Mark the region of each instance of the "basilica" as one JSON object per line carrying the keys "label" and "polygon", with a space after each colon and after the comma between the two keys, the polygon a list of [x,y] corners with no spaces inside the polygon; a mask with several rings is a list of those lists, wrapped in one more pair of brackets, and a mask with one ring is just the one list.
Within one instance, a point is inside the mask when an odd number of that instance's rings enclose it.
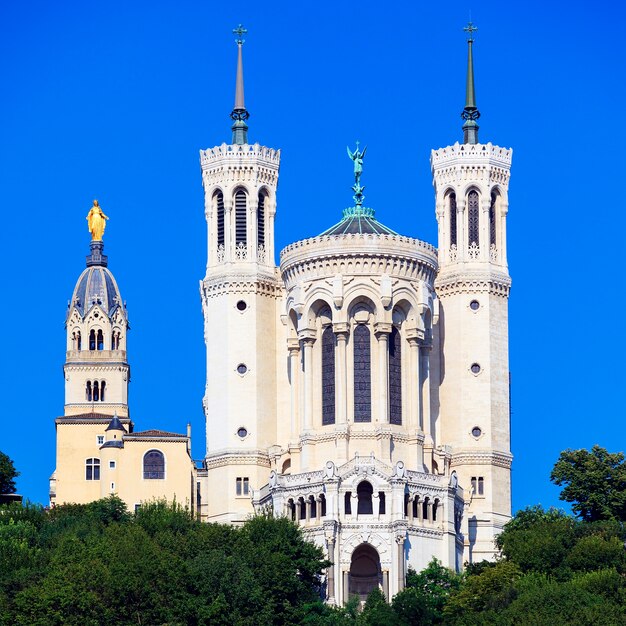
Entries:
{"label": "basilica", "polygon": [[108,267],[102,240],[107,218],[95,201],[87,220],[92,237],[90,253],[72,295],[66,318],[65,408],[57,420],[57,465],[50,484],[51,503],[86,502],[115,493],[133,510],[153,498],[166,498],[187,505],[202,521],[238,524],[255,512],[290,517],[327,555],[326,600],[340,605],[355,593],[363,598],[378,585],[389,599],[403,588],[407,568],[423,569],[433,557],[457,571],[466,563],[494,558],[494,539],[511,515],[508,338],[508,300],[510,285],[506,254],[506,222],[512,150],[479,142],[473,66],[473,25],[468,25],[468,71],[461,143],[431,151],[438,247],[387,228],[364,203],[361,181],[366,149],[347,150],[354,169],[353,206],[344,210],[343,219],[314,238],[294,242],[275,255],[274,234],[281,151],[249,141],[242,58],[244,28],[236,29],[238,58],[231,142],[200,151],[207,235],[207,271],[200,283],[206,350],[206,385],[203,399],[206,428],[206,455],[200,462],[191,459],[190,428],[184,434],[135,429],[128,407],[130,368],[127,350],[128,315],[116,281]]}

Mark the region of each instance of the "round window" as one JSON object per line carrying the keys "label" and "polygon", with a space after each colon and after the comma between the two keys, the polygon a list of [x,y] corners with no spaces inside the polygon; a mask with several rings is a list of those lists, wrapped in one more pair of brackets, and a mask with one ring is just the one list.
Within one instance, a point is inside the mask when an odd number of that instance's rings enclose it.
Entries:
{"label": "round window", "polygon": [[480,303],[476,300],[472,300],[469,305],[471,309],[471,310],[476,311],[480,308]]}
{"label": "round window", "polygon": [[236,308],[241,312],[245,311],[247,307],[247,303],[245,301],[241,300],[239,300],[236,305]]}
{"label": "round window", "polygon": [[245,364],[242,363],[237,366],[237,372],[242,375],[246,373],[248,368],[247,367]]}
{"label": "round window", "polygon": [[473,374],[478,374],[481,370],[481,366],[477,363],[473,363],[471,366],[471,370]]}
{"label": "round window", "polygon": [[475,426],[472,430],[472,436],[476,437],[474,438],[478,438],[481,436],[482,432],[481,428],[477,426]]}
{"label": "round window", "polygon": [[238,438],[239,436],[242,440],[243,439],[247,436],[248,432],[246,428],[244,427],[240,427],[237,432]]}

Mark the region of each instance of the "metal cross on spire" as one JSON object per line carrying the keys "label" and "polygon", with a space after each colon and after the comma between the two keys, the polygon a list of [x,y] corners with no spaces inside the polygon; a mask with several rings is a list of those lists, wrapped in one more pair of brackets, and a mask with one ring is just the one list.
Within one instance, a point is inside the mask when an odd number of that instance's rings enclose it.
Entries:
{"label": "metal cross on spire", "polygon": [[468,33],[468,43],[473,43],[474,39],[472,34],[478,30],[478,28],[474,26],[470,18],[470,20],[467,25],[463,30]]}
{"label": "metal cross on spire", "polygon": [[238,45],[242,45],[246,41],[243,39],[243,35],[247,34],[248,30],[242,26],[244,25],[240,24],[239,24],[237,28],[232,30],[233,34],[237,35],[236,42]]}

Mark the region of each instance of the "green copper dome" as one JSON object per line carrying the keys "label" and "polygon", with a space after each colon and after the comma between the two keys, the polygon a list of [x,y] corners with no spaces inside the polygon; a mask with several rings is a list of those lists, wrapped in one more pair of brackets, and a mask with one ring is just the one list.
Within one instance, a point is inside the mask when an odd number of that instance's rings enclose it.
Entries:
{"label": "green copper dome", "polygon": [[333,236],[349,234],[366,234],[389,235],[397,235],[397,233],[384,225],[375,218],[373,209],[361,207],[351,207],[343,210],[343,218],[340,222],[323,232],[320,236]]}

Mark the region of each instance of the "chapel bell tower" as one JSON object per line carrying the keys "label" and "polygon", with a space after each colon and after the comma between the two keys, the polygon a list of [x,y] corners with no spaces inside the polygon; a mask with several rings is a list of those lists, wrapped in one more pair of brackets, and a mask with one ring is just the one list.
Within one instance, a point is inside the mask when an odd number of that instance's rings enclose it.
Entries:
{"label": "chapel bell tower", "polygon": [[[242,52],[246,30],[241,25],[234,31],[238,53],[235,98],[232,114],[232,142],[201,151],[200,159],[204,191],[208,249],[206,275],[200,286],[205,324],[205,340],[207,351],[207,378],[204,403],[207,429],[207,456],[209,500],[207,514],[210,521],[236,522],[244,520],[252,511],[250,497],[251,489],[266,483],[268,471],[267,450],[276,440],[277,383],[276,340],[277,301],[281,294],[274,258],[274,223],[280,151],[249,142],[247,121],[250,115],[245,107]],[[222,511],[218,518],[212,511]]]}
{"label": "chapel bell tower", "polygon": [[511,460],[510,441],[508,338],[508,299],[511,282],[508,271],[506,253],[506,222],[512,150],[478,142],[478,121],[480,116],[475,99],[473,60],[474,27],[471,21],[465,29],[468,34],[468,59],[465,106],[463,110],[463,142],[432,151],[431,159],[438,225],[439,274],[436,283],[436,289],[441,305],[441,388],[441,440],[452,446],[451,470],[455,470],[466,493],[465,528],[465,559],[473,563],[493,555],[493,540],[511,515],[510,472]]}

